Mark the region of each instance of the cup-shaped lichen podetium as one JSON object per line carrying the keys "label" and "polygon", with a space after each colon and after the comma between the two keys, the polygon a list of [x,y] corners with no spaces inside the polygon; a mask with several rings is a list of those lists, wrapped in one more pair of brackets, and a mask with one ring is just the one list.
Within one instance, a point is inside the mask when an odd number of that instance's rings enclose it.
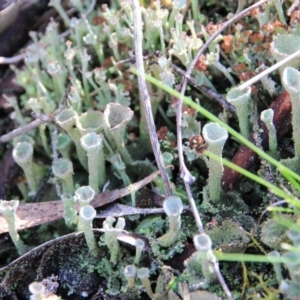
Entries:
{"label": "cup-shaped lichen podetium", "polygon": [[37,185],[33,161],[33,147],[31,143],[27,142],[18,142],[14,147],[12,154],[15,161],[23,170],[25,174],[29,189],[32,194],[35,194],[37,190]]}
{"label": "cup-shaped lichen podetium", "polygon": [[41,282],[39,282],[35,281],[35,282],[30,283],[28,288],[31,294],[30,299],[45,299],[46,295],[45,294],[46,289],[45,285]]}
{"label": "cup-shaped lichen podetium", "polygon": [[92,224],[94,219],[96,215],[96,211],[92,206],[88,205],[87,205],[80,208],[80,214],[79,212],[80,221],[82,224],[83,230],[85,237],[89,250],[93,255],[97,256],[98,250],[98,248],[96,240],[93,233]]}
{"label": "cup-shaped lichen podetium", "polygon": [[62,157],[66,158],[70,158],[70,151],[71,141],[70,136],[64,133],[59,133],[57,137],[57,150],[61,153]]}
{"label": "cup-shaped lichen podetium", "polygon": [[104,112],[104,119],[106,124],[106,128],[105,133],[107,137],[110,142],[114,141],[116,145],[118,152],[120,153],[125,164],[131,163],[132,161],[131,157],[124,145],[124,137],[126,126],[133,116],[133,111],[129,108],[120,104],[116,103],[110,103],[106,105]]}
{"label": "cup-shaped lichen podetium", "polygon": [[102,186],[105,182],[105,164],[102,139],[103,141],[103,134],[99,135],[93,132],[83,135],[80,140],[82,147],[86,150],[88,159],[89,182],[89,186],[97,193],[99,192],[99,186]]}
{"label": "cup-shaped lichen podetium", "polygon": [[143,285],[146,290],[147,294],[152,300],[154,295],[151,287],[151,283],[149,279],[150,275],[150,270],[147,268],[141,268],[137,270],[137,277],[141,280]]}
{"label": "cup-shaped lichen podetium", "polygon": [[27,250],[26,246],[21,239],[17,231],[16,226],[16,212],[19,205],[19,201],[17,200],[9,200],[11,201],[0,200],[0,212],[3,216],[8,224],[8,228],[10,236],[13,242],[16,247],[19,254],[19,255],[23,255]]}
{"label": "cup-shaped lichen podetium", "polygon": [[238,119],[239,123],[239,127],[242,135],[246,138],[248,138],[250,131],[249,110],[249,103],[251,96],[251,88],[247,87],[243,89],[242,90],[237,87],[236,88],[232,88],[227,94],[226,98],[229,103],[233,105],[236,109]]}
{"label": "cup-shaped lichen podetium", "polygon": [[[82,186],[75,191],[75,196],[76,200],[78,200],[80,207],[81,208],[90,204],[90,202],[94,199],[95,193],[95,191],[89,186]],[[84,223],[81,217],[79,220],[77,228],[78,231],[84,231]]]}
{"label": "cup-shaped lichen podetium", "polygon": [[80,143],[80,139],[81,135],[77,128],[75,126],[77,117],[77,113],[72,109],[63,109],[55,118],[56,123],[67,132],[73,141],[75,145],[78,158],[83,167],[87,169],[87,159],[85,151],[82,147]]}
{"label": "cup-shaped lichen podetium", "polygon": [[183,206],[181,198],[177,197],[178,196],[171,195],[166,198],[163,204],[163,206],[164,210],[168,217],[169,223],[169,231],[165,234],[157,239],[159,244],[164,247],[167,247],[171,245],[177,240],[179,236],[179,232],[181,225],[181,214],[183,210]]}
{"label": "cup-shaped lichen podetium", "polygon": [[[223,147],[228,137],[228,134],[226,130],[216,123],[209,123],[204,126],[202,131],[204,139],[208,145],[208,150],[218,156],[222,159],[222,153]],[[208,183],[210,199],[213,201],[218,201],[220,197],[221,189],[221,181],[223,170],[223,166],[222,162],[211,159],[209,161],[209,174]]]}
{"label": "cup-shaped lichen podetium", "polygon": [[99,111],[90,110],[77,117],[76,121],[76,125],[81,135],[84,135],[88,133],[93,132],[97,133],[101,131],[101,130],[104,126],[103,115],[103,113]]}
{"label": "cup-shaped lichen podetium", "polygon": [[276,158],[277,156],[277,139],[276,130],[275,126],[273,122],[274,112],[272,108],[262,111],[260,117],[261,121],[263,121],[267,128],[268,132],[269,150],[272,157]]}
{"label": "cup-shaped lichen podetium", "polygon": [[[275,37],[270,45],[270,49],[271,53],[277,62],[278,62],[299,50],[300,50],[300,36],[291,34],[280,34]],[[300,55],[299,55],[285,64],[279,68],[281,75],[285,68],[289,66],[291,67],[298,68],[300,65]]]}
{"label": "cup-shaped lichen podetium", "polygon": [[52,166],[52,170],[55,176],[61,180],[62,187],[63,191],[63,193],[71,194],[71,196],[74,192],[73,171],[73,165],[72,163],[69,159],[61,158],[54,162]]}
{"label": "cup-shaped lichen podetium", "polygon": [[65,193],[64,193],[60,196],[63,204],[64,210],[63,216],[66,224],[67,226],[72,228],[73,226],[78,224],[78,219],[77,212],[74,208],[75,202],[76,204],[76,199],[73,195]]}
{"label": "cup-shaped lichen podetium", "polygon": [[124,270],[124,275],[126,278],[128,283],[127,284],[128,288],[134,288],[135,284],[135,279],[137,271],[135,265],[127,265]]}
{"label": "cup-shaped lichen podetium", "polygon": [[212,262],[216,262],[216,259],[212,251],[212,242],[209,236],[203,233],[203,234],[196,235],[193,240],[194,241],[194,245],[196,249],[198,252],[203,274],[207,283],[209,283],[215,279],[216,275],[213,266]]}
{"label": "cup-shaped lichen podetium", "polygon": [[78,201],[80,205],[80,207],[82,207],[86,205],[90,205],[88,204],[93,200],[95,195],[95,191],[89,186],[83,186],[79,188],[75,191],[75,196]]}
{"label": "cup-shaped lichen podetium", "polygon": [[121,217],[118,220],[115,226],[115,227],[112,226],[116,219],[113,217],[107,217],[105,221],[103,223],[103,227],[105,231],[105,243],[109,249],[110,251],[110,261],[114,264],[116,264],[120,248],[119,243],[117,239],[118,235],[122,232],[125,227],[125,219]]}
{"label": "cup-shaped lichen podetium", "polygon": [[284,69],[281,79],[282,84],[287,92],[288,92],[291,98],[292,106],[292,119],[293,135],[295,154],[296,158],[300,158],[300,102],[300,72],[295,69],[296,68],[288,67]]}

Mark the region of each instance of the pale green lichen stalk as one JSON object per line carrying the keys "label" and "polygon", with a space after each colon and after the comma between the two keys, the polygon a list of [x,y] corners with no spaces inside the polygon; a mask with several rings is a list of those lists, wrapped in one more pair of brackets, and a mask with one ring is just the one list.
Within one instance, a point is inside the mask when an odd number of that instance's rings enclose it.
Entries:
{"label": "pale green lichen stalk", "polygon": [[147,268],[141,268],[137,270],[137,277],[141,280],[146,291],[148,295],[151,299],[153,298],[154,294],[151,287],[151,283],[149,279],[149,269]]}
{"label": "pale green lichen stalk", "polygon": [[[300,50],[300,36],[292,34],[280,34],[275,37],[270,45],[270,50],[272,55],[275,59],[278,62],[282,60],[299,50]],[[293,59],[283,65],[279,68],[281,75],[286,67],[291,67],[298,68],[300,65],[300,55]]]}
{"label": "pale green lichen stalk", "polygon": [[78,201],[80,205],[80,207],[82,207],[86,205],[89,205],[92,200],[93,200],[95,195],[95,191],[89,186],[83,186],[79,188],[75,191],[75,196]]}
{"label": "pale green lichen stalk", "polygon": [[63,193],[72,194],[74,193],[73,171],[73,166],[72,162],[68,159],[64,158],[61,158],[54,162],[52,166],[52,170],[55,176],[60,179],[62,185],[63,191]]}
{"label": "pale green lichen stalk", "polygon": [[[222,153],[223,147],[228,137],[228,134],[226,130],[216,123],[209,123],[204,126],[202,131],[204,139],[208,145],[208,150],[216,155],[222,159]],[[220,199],[221,189],[221,180],[223,172],[223,166],[222,162],[213,159],[209,159],[209,176],[208,180],[209,196],[212,201],[217,201]]]}
{"label": "pale green lichen stalk", "polygon": [[230,90],[227,94],[226,98],[229,103],[233,105],[236,109],[238,119],[239,123],[239,127],[242,135],[247,139],[250,133],[250,129],[249,112],[250,112],[249,105],[250,100],[251,96],[251,88],[247,87],[241,90],[239,87],[235,87]]}
{"label": "pale green lichen stalk", "polygon": [[135,265],[128,265],[124,270],[124,276],[126,277],[127,281],[127,285],[129,289],[131,289],[135,287],[135,279],[137,271]]}
{"label": "pale green lichen stalk", "polygon": [[[78,202],[80,206],[80,209],[85,206],[88,206],[92,200],[93,200],[95,195],[95,191],[89,186],[82,186],[75,191],[75,198]],[[82,219],[83,218],[79,218],[77,226],[77,231],[84,231],[84,223]]]}
{"label": "pale green lichen stalk", "polygon": [[18,142],[14,147],[13,152],[12,154],[15,161],[23,170],[25,174],[29,189],[32,194],[35,194],[37,190],[37,184],[36,177],[33,160],[33,147],[31,143],[27,142]]}
{"label": "pale green lichen stalk", "polygon": [[118,235],[122,232],[125,226],[125,219],[123,218],[118,218],[117,224],[113,228],[113,223],[117,220],[113,217],[107,217],[105,221],[103,223],[103,227],[105,231],[105,243],[109,249],[110,251],[110,261],[114,264],[118,263],[117,262],[117,258],[119,253],[119,247],[120,249],[119,243],[117,239]]}
{"label": "pale green lichen stalk", "polygon": [[127,164],[132,162],[131,157],[126,148],[124,142],[124,137],[126,126],[133,117],[133,111],[129,108],[123,105],[116,103],[108,103],[104,111],[104,119],[106,124],[105,133],[110,142],[115,144],[119,153],[122,157],[123,161]]}
{"label": "pale green lichen stalk", "polygon": [[80,139],[81,135],[78,129],[79,128],[75,128],[76,122],[77,116],[78,118],[76,111],[72,109],[63,109],[55,118],[55,120],[58,125],[65,130],[73,141],[75,145],[78,158],[83,167],[87,169],[87,159],[85,151],[82,147],[80,143]]}
{"label": "pale green lichen stalk", "polygon": [[84,135],[91,132],[98,133],[101,131],[104,126],[103,112],[97,111],[89,110],[76,118],[76,125],[81,135]]}
{"label": "pale green lichen stalk", "polygon": [[99,191],[99,187],[103,186],[105,182],[106,175],[105,170],[105,164],[102,139],[103,141],[103,135],[98,135],[92,132],[81,137],[80,141],[82,146],[87,152],[88,161],[89,179],[89,185],[97,194]]}
{"label": "pale green lichen stalk", "polygon": [[[45,285],[41,282],[39,282],[35,281],[37,282],[33,282],[28,286],[29,290],[32,295],[30,296],[30,300],[42,300],[46,299],[45,291],[46,291]],[[56,297],[55,299],[57,299]]]}
{"label": "pale green lichen stalk", "polygon": [[12,240],[18,251],[19,255],[23,255],[27,250],[27,246],[24,244],[19,235],[16,228],[16,212],[19,205],[19,201],[17,200],[9,200],[11,201],[0,200],[0,212],[3,216],[8,224],[9,233]]}
{"label": "pale green lichen stalk", "polygon": [[167,247],[171,245],[178,239],[180,234],[181,220],[181,214],[183,210],[183,206],[182,201],[179,197],[172,195],[173,196],[168,196],[165,200],[163,204],[163,207],[168,217],[169,223],[169,231],[165,234],[157,239],[159,245],[164,246],[162,247]]}
{"label": "pale green lichen stalk", "polygon": [[[282,272],[282,270],[281,263],[272,263],[274,268],[275,273],[277,281],[279,285],[283,279]],[[274,258],[272,257],[278,258],[280,257],[280,253],[276,250],[275,250],[273,251],[272,251],[268,253],[268,257]]]}
{"label": "pale green lichen stalk", "polygon": [[300,125],[299,127],[300,121],[300,73],[296,68],[288,67],[284,69],[282,76],[282,83],[284,87],[289,94],[291,98],[292,106],[292,119],[293,133],[293,137],[295,153],[296,158],[299,159],[300,157]]}
{"label": "pale green lichen stalk", "polygon": [[202,268],[202,272],[204,276],[205,280],[205,284],[208,284],[214,280],[215,280],[216,276],[215,271],[212,263],[216,263],[216,258],[213,253],[211,247],[212,249],[212,242],[209,236],[203,233],[203,234],[196,235],[193,240],[194,241],[194,245],[197,251],[198,251],[197,255]]}
{"label": "pale green lichen stalk", "polygon": [[145,242],[141,239],[136,239],[135,242],[136,252],[134,262],[134,264],[138,265],[140,261],[143,249],[145,245]]}
{"label": "pale green lichen stalk", "polygon": [[98,252],[98,246],[95,238],[94,235],[92,227],[92,223],[96,215],[96,211],[92,206],[88,205],[87,205],[80,208],[80,214],[79,212],[80,221],[82,224],[83,230],[85,237],[90,253],[91,253],[95,256],[97,256]]}
{"label": "pale green lichen stalk", "polygon": [[71,140],[69,136],[68,135],[64,133],[59,133],[57,137],[57,150],[59,151],[63,158],[68,158],[69,160],[70,156]]}
{"label": "pale green lichen stalk", "polygon": [[64,193],[60,196],[63,203],[64,209],[63,217],[67,226],[72,228],[75,224],[76,226],[78,222],[78,217],[77,212],[74,208],[74,204],[76,203],[76,198],[71,195],[71,194]]}
{"label": "pale green lichen stalk", "polygon": [[278,156],[277,153],[277,140],[276,129],[274,124],[273,122],[274,112],[271,108],[261,112],[261,116],[260,117],[261,119],[265,124],[268,130],[268,135],[269,149],[271,156],[275,158]]}

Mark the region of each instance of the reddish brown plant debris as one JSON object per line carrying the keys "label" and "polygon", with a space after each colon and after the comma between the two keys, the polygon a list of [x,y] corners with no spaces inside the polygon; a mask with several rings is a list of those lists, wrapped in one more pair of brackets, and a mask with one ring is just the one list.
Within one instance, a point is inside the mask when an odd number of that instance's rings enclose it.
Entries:
{"label": "reddish brown plant debris", "polygon": [[194,150],[198,153],[203,153],[206,149],[207,151],[207,145],[206,145],[204,140],[202,136],[200,135],[193,135],[189,140],[189,145],[190,149]]}
{"label": "reddish brown plant debris", "polygon": [[247,81],[256,75],[257,74],[253,71],[245,71],[247,72],[242,72],[239,77],[240,80],[245,82]]}
{"label": "reddish brown plant debris", "polygon": [[121,78],[120,83],[124,85],[124,88],[125,92],[129,92],[130,93],[134,92],[135,86],[132,80],[126,79],[122,79]]}
{"label": "reddish brown plant debris", "polygon": [[162,128],[161,126],[157,132],[157,136],[159,140],[166,140],[167,138],[167,134],[169,131],[169,130],[167,126],[162,126]]}
{"label": "reddish brown plant debris", "polygon": [[295,10],[297,11],[292,12],[290,22],[290,24],[297,25],[295,24],[300,23],[300,10]]}
{"label": "reddish brown plant debris", "polygon": [[183,105],[182,108],[182,113],[185,113],[185,111],[188,115],[193,116],[195,115],[196,110],[190,107]]}
{"label": "reddish brown plant debris", "polygon": [[104,68],[102,69],[107,69],[112,66],[112,58],[110,57],[108,58],[106,58],[103,63],[102,67]]}
{"label": "reddish brown plant debris", "polygon": [[253,95],[257,95],[258,91],[258,89],[257,85],[252,85],[251,88],[251,94]]}
{"label": "reddish brown plant debris", "polygon": [[206,27],[206,31],[211,35],[212,35],[223,25],[221,24],[215,24],[211,22],[210,21]]}
{"label": "reddish brown plant debris", "polygon": [[207,63],[205,61],[205,55],[202,54],[199,58],[197,62],[196,61],[195,69],[196,69],[202,72],[206,70],[207,68]]}
{"label": "reddish brown plant debris", "polygon": [[274,28],[273,24],[269,23],[267,23],[262,26],[262,31],[267,33],[272,34],[274,33]]}
{"label": "reddish brown plant debris", "polygon": [[247,70],[248,67],[247,66],[245,63],[240,63],[235,66],[235,71],[239,73],[244,71]]}
{"label": "reddish brown plant debris", "polygon": [[233,48],[233,36],[231,35],[227,35],[223,37],[223,43],[221,44],[221,48],[223,49],[226,54],[230,54],[232,52]]}
{"label": "reddish brown plant debris", "polygon": [[276,19],[274,22],[274,26],[275,30],[278,29],[283,28],[287,30],[289,29],[288,26],[282,23],[278,20]]}
{"label": "reddish brown plant debris", "polygon": [[[277,139],[279,140],[290,130],[291,124],[291,102],[290,97],[288,93],[284,91],[271,105],[271,107],[274,111],[274,115],[273,122],[276,129],[277,135]],[[241,167],[247,170],[256,165],[258,160],[258,156],[251,150],[247,146],[242,145],[231,161]],[[241,179],[242,175],[239,173],[231,169],[226,167],[223,174],[222,181],[222,186],[223,190],[227,191],[233,189],[237,186]],[[263,130],[263,133],[261,135],[262,145],[263,149],[267,149],[268,145],[268,139],[267,130],[264,124],[260,122],[260,126]],[[255,143],[252,132],[249,138],[250,142]]]}
{"label": "reddish brown plant debris", "polygon": [[107,20],[103,17],[101,16],[98,16],[94,17],[92,22],[94,26],[95,25],[99,25],[102,24]]}
{"label": "reddish brown plant debris", "polygon": [[252,44],[253,43],[262,42],[264,40],[264,36],[262,32],[255,32],[253,33],[249,36],[249,39]]}

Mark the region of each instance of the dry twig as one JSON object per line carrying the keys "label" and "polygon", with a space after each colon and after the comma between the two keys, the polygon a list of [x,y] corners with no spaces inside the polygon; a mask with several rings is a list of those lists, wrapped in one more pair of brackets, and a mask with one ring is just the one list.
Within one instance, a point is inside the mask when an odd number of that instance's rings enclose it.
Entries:
{"label": "dry twig", "polygon": [[138,80],[139,88],[142,99],[144,106],[144,110],[151,143],[155,158],[163,180],[166,192],[168,196],[172,194],[171,186],[161,154],[160,147],[153,118],[149,93],[148,92],[144,75],[145,74],[143,58],[142,41],[142,30],[141,32],[142,25],[141,12],[140,5],[138,0],[132,0],[133,9],[134,31],[135,50],[136,60],[136,65],[139,72]]}
{"label": "dry twig", "polygon": [[[16,214],[17,215],[16,222],[16,229],[19,230],[32,227],[57,220],[63,218],[63,204],[61,200],[55,200],[51,201],[35,203],[29,203],[21,204],[18,208]],[[143,179],[124,188],[111,191],[107,191],[102,193],[97,194],[91,204],[94,208],[103,206],[125,196],[131,194],[132,190],[138,190],[140,189],[149,183],[157,176],[161,173],[157,171]],[[8,227],[7,223],[2,215],[0,215],[0,234],[8,232]],[[79,205],[78,202],[75,206],[76,210],[79,211]]]}
{"label": "dry twig", "polygon": [[[184,161],[183,151],[182,144],[182,134],[181,130],[182,126],[182,101],[178,99],[177,111],[176,115],[177,129],[177,145],[180,168],[181,176],[184,182],[185,187],[193,213],[199,232],[202,233],[204,232],[202,223],[193,198],[191,191],[190,186],[195,180],[187,168]],[[192,62],[187,71],[183,76],[183,80],[180,86],[179,86],[181,94],[184,96],[187,85],[188,80],[198,60],[211,43],[220,33],[234,22],[238,20],[253,9],[263,4],[267,0],[262,0],[244,10],[237,14],[232,18],[223,24],[223,26],[212,35],[209,39],[201,48]],[[222,275],[220,272],[219,267],[217,263],[213,263],[216,274],[222,287],[226,294],[228,299],[233,299],[232,295],[226,284]]]}

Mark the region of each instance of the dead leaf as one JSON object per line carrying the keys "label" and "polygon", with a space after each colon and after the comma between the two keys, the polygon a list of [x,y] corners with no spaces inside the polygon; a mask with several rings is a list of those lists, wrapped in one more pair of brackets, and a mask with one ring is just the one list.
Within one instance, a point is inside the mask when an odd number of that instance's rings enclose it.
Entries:
{"label": "dead leaf", "polygon": [[[16,214],[16,226],[17,230],[25,229],[39,225],[57,220],[63,218],[63,205],[61,200],[47,201],[49,202],[31,203],[21,204],[18,208]],[[133,190],[138,190],[140,189],[149,183],[157,176],[161,173],[157,171],[139,181],[129,186],[124,188],[97,194],[91,204],[95,208],[105,205],[125,196],[129,195]],[[0,234],[8,232],[8,227],[7,223],[2,215],[0,215]],[[79,206],[77,203],[74,208],[79,212]]]}

